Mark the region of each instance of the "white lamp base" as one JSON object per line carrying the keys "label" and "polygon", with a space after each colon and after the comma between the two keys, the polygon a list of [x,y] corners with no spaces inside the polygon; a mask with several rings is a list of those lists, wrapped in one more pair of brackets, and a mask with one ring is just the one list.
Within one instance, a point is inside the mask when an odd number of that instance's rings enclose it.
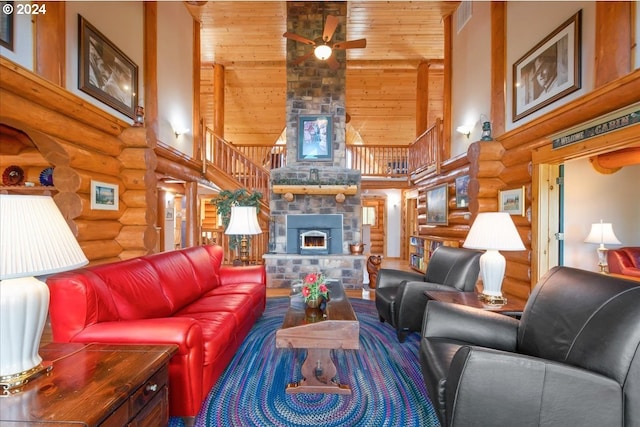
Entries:
{"label": "white lamp base", "polygon": [[480,258],[480,266],[483,285],[483,291],[480,298],[485,302],[492,304],[505,304],[507,299],[502,296],[501,288],[506,266],[506,261],[503,255],[496,250],[487,250]]}
{"label": "white lamp base", "polygon": [[22,385],[35,374],[39,374],[42,360],[38,352],[41,338],[47,316],[49,301],[49,290],[45,283],[33,277],[25,277],[21,278],[9,279],[0,281],[0,384],[4,390]]}

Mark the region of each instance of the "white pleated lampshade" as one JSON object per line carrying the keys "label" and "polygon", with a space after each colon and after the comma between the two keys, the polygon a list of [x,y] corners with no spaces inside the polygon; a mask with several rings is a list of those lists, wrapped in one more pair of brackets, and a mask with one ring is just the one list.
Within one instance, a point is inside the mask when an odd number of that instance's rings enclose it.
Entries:
{"label": "white pleated lampshade", "polygon": [[487,250],[510,251],[518,251],[526,249],[518,233],[514,223],[510,215],[505,212],[484,212],[478,214],[473,223],[465,241],[463,247],[472,249]]}
{"label": "white pleated lampshade", "polygon": [[583,242],[589,243],[602,244],[622,244],[618,239],[614,233],[611,223],[603,223],[602,220],[598,223],[593,223],[589,234]]}
{"label": "white pleated lampshade", "polygon": [[229,224],[224,233],[228,235],[254,235],[262,233],[257,218],[257,209],[253,206],[232,206]]}
{"label": "white pleated lampshade", "polygon": [[88,261],[58,208],[52,198],[48,196],[22,195],[11,195],[1,194],[0,202],[0,280],[31,276],[41,276],[69,270],[85,265]]}

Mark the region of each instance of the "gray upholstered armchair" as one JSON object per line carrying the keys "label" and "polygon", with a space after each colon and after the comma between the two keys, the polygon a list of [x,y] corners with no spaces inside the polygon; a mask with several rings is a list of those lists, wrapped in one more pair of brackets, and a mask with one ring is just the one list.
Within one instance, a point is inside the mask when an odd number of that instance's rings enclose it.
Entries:
{"label": "gray upholstered armchair", "polygon": [[430,259],[425,274],[389,269],[381,269],[378,274],[376,286],[376,307],[381,321],[386,321],[396,329],[399,341],[403,343],[408,333],[420,331],[425,308],[428,299],[424,294],[425,290],[474,291],[479,273],[479,259],[482,253],[474,250],[441,246],[435,250]]}
{"label": "gray upholstered armchair", "polygon": [[427,390],[443,427],[460,426],[594,426],[640,427],[640,283],[567,267],[556,267],[546,274],[532,292],[520,320],[474,308],[429,300],[425,311],[420,350],[421,366]]}

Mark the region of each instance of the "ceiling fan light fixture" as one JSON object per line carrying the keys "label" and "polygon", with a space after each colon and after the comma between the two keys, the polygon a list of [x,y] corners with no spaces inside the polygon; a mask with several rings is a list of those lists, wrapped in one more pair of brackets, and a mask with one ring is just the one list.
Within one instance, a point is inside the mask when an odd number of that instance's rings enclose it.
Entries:
{"label": "ceiling fan light fixture", "polygon": [[332,52],[332,51],[331,47],[325,44],[321,44],[321,45],[316,46],[314,50],[314,54],[317,58],[321,60],[325,60],[329,58],[331,56]]}

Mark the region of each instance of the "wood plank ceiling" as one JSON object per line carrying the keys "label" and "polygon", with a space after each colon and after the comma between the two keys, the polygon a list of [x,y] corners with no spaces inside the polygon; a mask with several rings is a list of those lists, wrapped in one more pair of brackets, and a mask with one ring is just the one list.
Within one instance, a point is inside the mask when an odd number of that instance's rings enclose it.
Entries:
{"label": "wood plank ceiling", "polygon": [[[347,143],[359,142],[369,145],[408,145],[416,138],[416,99],[417,67],[421,61],[440,60],[444,58],[443,17],[453,13],[459,1],[353,1],[347,3],[347,40],[367,38],[367,48],[347,50],[347,72],[346,107],[351,120],[347,135]],[[201,101],[202,113],[207,126],[213,128],[213,63],[225,66],[225,83],[224,138],[234,143],[244,145],[272,145],[278,140],[285,127],[286,67],[286,40],[282,35],[286,30],[286,1],[209,1],[205,2],[185,2],[190,12],[201,24],[201,60],[202,64]],[[321,34],[301,34],[313,40]],[[442,114],[434,109],[433,118]]]}

